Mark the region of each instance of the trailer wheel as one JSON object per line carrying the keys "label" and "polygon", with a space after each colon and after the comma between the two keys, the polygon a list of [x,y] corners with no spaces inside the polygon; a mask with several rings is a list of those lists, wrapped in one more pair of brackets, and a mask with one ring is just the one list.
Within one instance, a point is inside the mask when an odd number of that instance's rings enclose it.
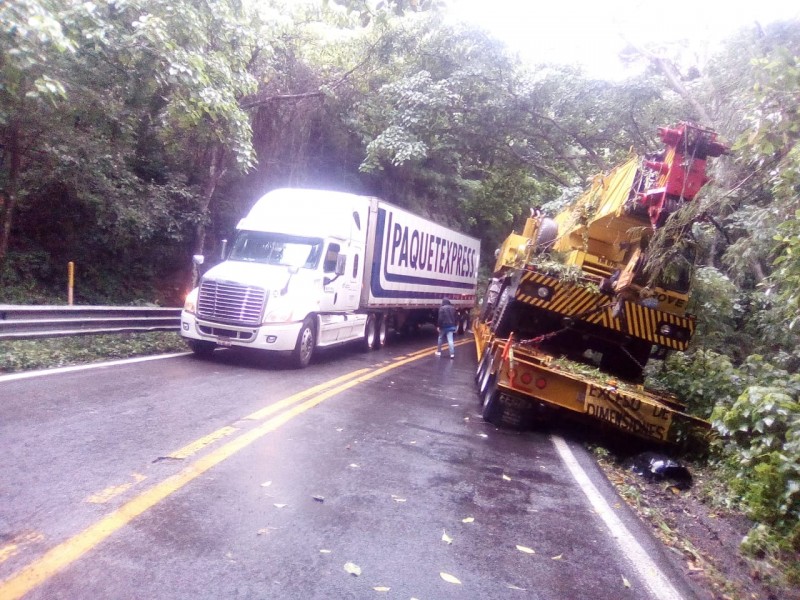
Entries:
{"label": "trailer wheel", "polygon": [[488,346],[484,351],[479,362],[476,370],[475,379],[475,383],[479,384],[484,374],[485,370],[488,366],[490,361],[491,351]]}
{"label": "trailer wheel", "polygon": [[469,327],[469,317],[468,313],[463,313],[459,316],[457,334],[462,335],[466,333]]}
{"label": "trailer wheel", "polygon": [[298,336],[295,348],[292,353],[292,359],[293,365],[297,368],[306,368],[310,362],[313,355],[316,344],[316,331],[313,318],[307,317],[304,321]]}
{"label": "trailer wheel", "polygon": [[496,378],[491,378],[482,397],[482,416],[485,421],[496,425],[502,413],[502,408],[499,402],[500,393],[497,387]]}
{"label": "trailer wheel", "polygon": [[487,364],[478,384],[478,396],[482,399],[484,394],[489,387],[491,383],[496,377],[491,371],[491,362],[487,362]]}
{"label": "trailer wheel", "polygon": [[367,317],[363,337],[361,341],[361,347],[362,351],[366,352],[374,348],[376,336],[376,319],[374,314],[370,313]]}
{"label": "trailer wheel", "polygon": [[517,311],[516,302],[510,289],[507,286],[502,292],[497,307],[493,316],[491,328],[497,337],[506,338],[514,330],[516,323]]}
{"label": "trailer wheel", "polygon": [[386,343],[388,327],[387,322],[388,319],[386,315],[378,315],[376,318],[377,322],[375,338],[373,344],[373,349],[378,350],[384,347]]}
{"label": "trailer wheel", "polygon": [[216,347],[215,343],[203,340],[195,340],[187,340],[187,343],[192,352],[198,357],[207,358],[211,357]]}
{"label": "trailer wheel", "polygon": [[603,353],[600,363],[600,368],[620,378],[634,382],[641,382],[643,378],[643,370],[651,354],[652,344],[648,343],[643,340],[633,340],[628,345],[618,347]]}

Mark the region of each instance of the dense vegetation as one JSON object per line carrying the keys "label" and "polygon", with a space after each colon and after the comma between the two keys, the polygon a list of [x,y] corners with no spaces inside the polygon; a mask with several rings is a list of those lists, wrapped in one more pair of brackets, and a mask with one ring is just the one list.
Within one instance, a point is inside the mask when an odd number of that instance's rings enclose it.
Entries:
{"label": "dense vegetation", "polygon": [[435,2],[324,0],[287,8],[277,1],[191,0],[13,0],[0,5],[0,303],[62,302],[67,261],[77,263],[76,300],[81,303],[156,303],[179,306],[192,278],[191,254],[214,254],[243,212],[265,191],[283,185],[322,187],[375,194],[483,238],[486,266],[498,242],[534,208],[574,198],[592,174],[618,162],[632,146],[640,153],[656,149],[655,127],[687,119],[712,127],[732,143],[732,155],[714,161],[714,180],[697,200],[668,223],[689,233],[698,254],[692,307],[702,325],[691,350],[654,367],[651,379],[682,394],[695,413],[711,418],[720,437],[711,456],[731,482],[730,502],[745,509],[758,524],[746,542],[750,551],[796,557],[800,543],[800,209],[800,22],[744,29],[704,63],[687,57],[685,40],[632,49],[625,56],[644,65],[641,74],[621,82],[594,81],[574,67],[524,64],[483,32],[447,21]]}

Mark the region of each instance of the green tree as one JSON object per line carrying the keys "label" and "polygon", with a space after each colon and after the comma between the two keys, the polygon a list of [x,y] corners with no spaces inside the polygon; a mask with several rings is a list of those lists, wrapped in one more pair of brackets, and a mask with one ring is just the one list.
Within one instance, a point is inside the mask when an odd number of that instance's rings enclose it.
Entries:
{"label": "green tree", "polygon": [[8,249],[14,215],[21,195],[25,193],[22,181],[26,170],[35,159],[37,146],[44,143],[52,121],[65,96],[61,55],[75,53],[76,45],[64,32],[60,24],[57,3],[34,0],[23,0],[4,4],[0,7],[0,136],[0,267],[4,261]]}

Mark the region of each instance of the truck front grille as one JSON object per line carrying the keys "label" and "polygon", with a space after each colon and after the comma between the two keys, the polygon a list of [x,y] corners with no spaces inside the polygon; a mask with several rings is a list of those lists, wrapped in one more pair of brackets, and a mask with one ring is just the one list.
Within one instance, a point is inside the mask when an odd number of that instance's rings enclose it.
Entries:
{"label": "truck front grille", "polygon": [[266,291],[260,288],[229,282],[221,282],[210,280],[203,280],[200,287],[198,302],[198,317],[219,322],[247,326],[259,326],[266,302]]}

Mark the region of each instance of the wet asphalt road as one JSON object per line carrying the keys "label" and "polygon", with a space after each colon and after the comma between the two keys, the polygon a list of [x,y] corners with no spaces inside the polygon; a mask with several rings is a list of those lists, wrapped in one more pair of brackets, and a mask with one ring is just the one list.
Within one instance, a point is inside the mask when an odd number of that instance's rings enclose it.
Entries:
{"label": "wet asphalt road", "polygon": [[[654,597],[566,468],[549,433],[501,431],[480,419],[473,381],[475,358],[471,341],[459,347],[455,361],[432,356],[432,333],[411,340],[397,341],[378,353],[362,354],[350,348],[326,352],[304,371],[290,370],[278,360],[221,350],[209,362],[186,356],[14,380],[0,378],[0,437],[3,449],[0,484],[0,597],[55,599],[94,598],[136,599],[221,598],[464,598],[605,599]],[[614,510],[685,598],[693,597],[662,551],[621,504],[578,443],[567,440],[574,454]],[[345,563],[358,565],[360,577],[345,572]],[[445,582],[442,573],[454,576],[460,583]],[[328,382],[349,374],[338,387]]]}

